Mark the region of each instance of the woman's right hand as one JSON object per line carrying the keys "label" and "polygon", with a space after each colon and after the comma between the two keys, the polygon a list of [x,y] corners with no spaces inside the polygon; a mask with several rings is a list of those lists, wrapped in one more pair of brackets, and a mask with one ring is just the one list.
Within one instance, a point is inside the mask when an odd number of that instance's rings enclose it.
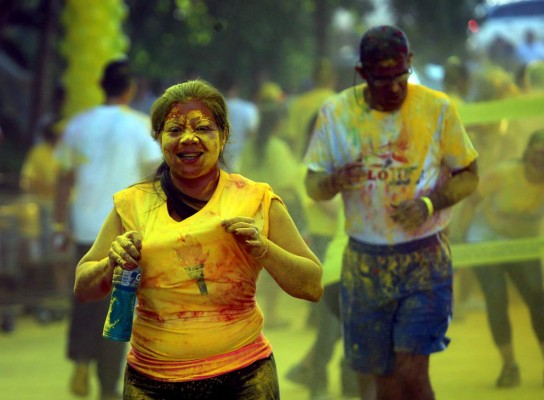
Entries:
{"label": "woman's right hand", "polygon": [[142,246],[141,239],[141,235],[135,231],[128,231],[122,235],[118,236],[115,241],[111,244],[108,263],[109,263],[110,267],[114,268],[118,266],[126,270],[133,270],[138,267],[141,256],[141,250]]}

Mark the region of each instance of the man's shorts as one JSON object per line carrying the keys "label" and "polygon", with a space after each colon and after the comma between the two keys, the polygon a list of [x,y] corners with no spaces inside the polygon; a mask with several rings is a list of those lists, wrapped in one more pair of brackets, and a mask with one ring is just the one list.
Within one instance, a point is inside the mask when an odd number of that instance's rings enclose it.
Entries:
{"label": "man's shorts", "polygon": [[442,233],[398,245],[372,245],[359,242],[351,238],[344,251],[341,284],[341,311],[344,333],[345,356],[353,369],[360,372],[378,375],[387,375],[392,373],[397,352],[425,355],[444,350],[450,341],[445,335],[452,315],[452,275],[451,254],[447,240]]}

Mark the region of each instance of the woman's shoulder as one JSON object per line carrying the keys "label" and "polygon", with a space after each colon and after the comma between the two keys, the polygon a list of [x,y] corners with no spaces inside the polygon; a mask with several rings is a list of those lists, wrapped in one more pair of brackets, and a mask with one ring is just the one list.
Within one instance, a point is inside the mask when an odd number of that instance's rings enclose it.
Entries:
{"label": "woman's shoulder", "polygon": [[254,191],[262,191],[271,190],[269,183],[255,181],[243,175],[236,173],[232,173],[224,172],[224,184],[226,187],[230,186],[241,190]]}
{"label": "woman's shoulder", "polygon": [[159,196],[162,191],[159,181],[150,181],[145,181],[139,182],[119,191],[115,194],[115,198],[120,199],[132,199],[144,197],[155,197]]}
{"label": "woman's shoulder", "polygon": [[225,185],[234,185],[240,187],[246,187],[244,186],[251,187],[256,185],[258,186],[263,184],[262,182],[258,182],[251,179],[239,173],[223,172],[224,179]]}
{"label": "woman's shoulder", "polygon": [[[281,198],[276,194],[268,183],[254,181],[240,174],[223,172],[222,185],[220,197],[222,201],[228,202],[230,208],[234,213],[241,212],[245,214],[252,209],[256,210],[265,204],[265,208],[269,207],[272,200],[277,199],[281,201]],[[250,211],[248,215],[252,213]]]}

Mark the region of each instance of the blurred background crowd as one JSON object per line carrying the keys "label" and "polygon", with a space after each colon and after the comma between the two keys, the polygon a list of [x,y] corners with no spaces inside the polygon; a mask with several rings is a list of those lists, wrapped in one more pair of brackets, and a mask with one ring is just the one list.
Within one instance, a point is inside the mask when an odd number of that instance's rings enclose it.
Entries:
{"label": "blurred background crowd", "polygon": [[[415,56],[411,81],[448,93],[456,103],[462,119],[480,155],[478,161],[481,175],[499,161],[521,158],[530,133],[544,128],[544,0],[490,2],[485,0],[254,0],[157,0],[153,1],[121,0],[1,0],[0,5],[0,318],[2,334],[16,333],[19,318],[29,316],[43,323],[62,320],[69,314],[73,272],[70,254],[54,252],[51,242],[51,217],[57,168],[53,151],[68,118],[104,100],[98,83],[104,65],[113,58],[125,53],[138,77],[138,87],[130,106],[147,114],[156,96],[173,83],[200,77],[219,87],[227,99],[231,117],[232,132],[226,157],[228,169],[256,180],[268,182],[285,201],[316,254],[325,261],[327,248],[341,225],[339,200],[318,207],[304,195],[302,159],[316,112],[325,97],[358,83],[353,68],[357,60],[360,35],[369,27],[383,23],[397,24],[408,34]],[[470,268],[460,268],[457,277],[456,318],[461,319],[472,310],[482,310],[483,304]],[[263,306],[269,329],[289,329],[294,319],[277,309],[283,300],[272,290],[264,290]],[[325,262],[325,278],[331,281],[339,277],[339,262]],[[306,327],[317,327],[315,311],[302,312]]]}

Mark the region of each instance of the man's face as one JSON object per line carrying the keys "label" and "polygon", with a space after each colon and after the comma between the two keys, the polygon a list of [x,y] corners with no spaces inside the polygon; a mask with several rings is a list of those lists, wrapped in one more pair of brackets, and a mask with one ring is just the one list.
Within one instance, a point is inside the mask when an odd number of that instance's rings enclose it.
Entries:
{"label": "man's face", "polygon": [[408,79],[411,71],[410,67],[412,54],[407,55],[402,54],[397,57],[384,60],[373,63],[367,63],[357,69],[363,79],[366,80],[368,87],[370,104],[371,108],[381,111],[389,112],[394,111],[400,108],[406,98],[408,89]]}

